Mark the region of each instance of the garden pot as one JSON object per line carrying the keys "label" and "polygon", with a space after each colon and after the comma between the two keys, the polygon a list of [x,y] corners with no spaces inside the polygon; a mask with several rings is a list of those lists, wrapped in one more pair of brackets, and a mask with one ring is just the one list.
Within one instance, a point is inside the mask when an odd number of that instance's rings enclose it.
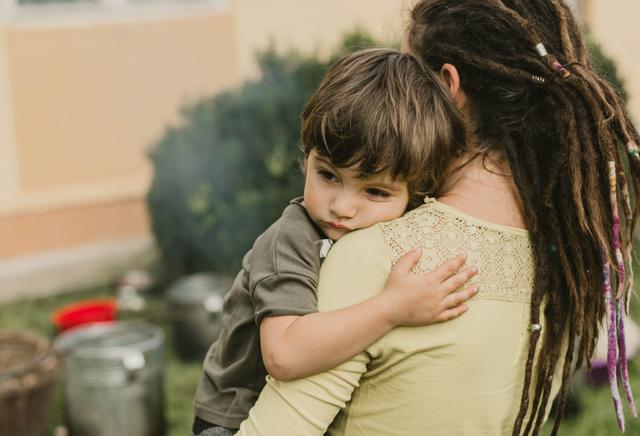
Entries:
{"label": "garden pot", "polygon": [[222,327],[221,320],[221,315],[224,296],[232,285],[232,277],[211,273],[198,273],[180,278],[167,292],[169,311],[178,354],[184,359],[202,359],[210,346],[217,338]]}
{"label": "garden pot", "polygon": [[163,391],[163,355],[164,333],[160,327],[138,321],[110,322],[77,327],[56,338],[55,346],[61,357],[63,372],[63,388],[67,423],[72,436],[154,436],[163,435],[165,429]]}

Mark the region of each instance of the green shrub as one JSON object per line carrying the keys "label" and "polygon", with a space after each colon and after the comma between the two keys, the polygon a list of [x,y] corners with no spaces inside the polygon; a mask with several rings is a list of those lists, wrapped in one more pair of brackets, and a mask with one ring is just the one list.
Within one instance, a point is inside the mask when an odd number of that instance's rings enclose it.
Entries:
{"label": "green shrub", "polygon": [[294,52],[281,55],[271,48],[259,55],[260,78],[214,97],[202,99],[183,108],[181,125],[169,127],[150,155],[154,168],[154,178],[147,199],[151,215],[153,231],[161,251],[165,269],[170,276],[205,270],[232,271],[239,268],[242,255],[249,249],[257,236],[276,220],[291,198],[302,195],[303,178],[300,169],[301,154],[298,150],[301,109],[317,85],[332,59],[344,53],[373,43],[363,32],[356,32],[347,36],[329,61]]}
{"label": "green shrub", "polygon": [[590,35],[587,35],[586,41],[590,59],[594,69],[600,75],[609,81],[609,82],[625,101],[629,97],[624,87],[624,83],[619,74],[616,64],[613,59],[606,54],[599,43],[594,40]]}

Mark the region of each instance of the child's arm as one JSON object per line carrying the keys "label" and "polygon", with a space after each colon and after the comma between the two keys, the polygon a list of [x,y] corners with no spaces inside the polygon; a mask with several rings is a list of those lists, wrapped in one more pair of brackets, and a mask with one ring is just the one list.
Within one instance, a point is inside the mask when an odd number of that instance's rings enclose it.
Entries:
{"label": "child's arm", "polygon": [[425,274],[415,274],[410,271],[420,257],[421,251],[413,250],[403,256],[391,272],[383,292],[362,302],[342,309],[299,316],[279,316],[264,318],[260,325],[260,336],[263,359],[267,370],[272,377],[282,380],[292,380],[325,371],[334,367],[362,351],[397,326],[423,325],[446,321],[462,315],[467,309],[465,302],[477,293],[477,287],[471,286],[460,292],[453,293],[476,273],[475,266],[456,273],[464,264],[466,258],[461,255],[444,263],[433,271]]}

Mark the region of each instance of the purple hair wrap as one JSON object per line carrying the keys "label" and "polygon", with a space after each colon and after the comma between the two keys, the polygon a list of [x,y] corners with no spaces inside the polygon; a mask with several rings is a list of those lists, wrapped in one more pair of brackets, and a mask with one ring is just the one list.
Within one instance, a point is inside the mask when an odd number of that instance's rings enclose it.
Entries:
{"label": "purple hair wrap", "polygon": [[617,423],[620,430],[624,432],[625,428],[624,418],[621,401],[618,389],[617,374],[617,357],[618,352],[617,345],[616,318],[615,302],[612,296],[610,277],[610,265],[603,251],[603,262],[604,286],[606,304],[608,311],[608,341],[607,364],[607,371]]}

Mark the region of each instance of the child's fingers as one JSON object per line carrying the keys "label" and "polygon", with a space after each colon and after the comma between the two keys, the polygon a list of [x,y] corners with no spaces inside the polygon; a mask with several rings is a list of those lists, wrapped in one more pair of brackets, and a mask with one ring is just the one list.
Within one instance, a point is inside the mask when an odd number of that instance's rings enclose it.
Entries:
{"label": "child's fingers", "polygon": [[436,319],[439,322],[443,322],[451,320],[456,318],[460,316],[465,313],[469,308],[465,305],[460,305],[453,308],[444,311],[440,313]]}
{"label": "child's fingers", "polygon": [[458,289],[462,286],[471,278],[477,273],[477,267],[473,266],[464,269],[457,272],[457,273],[443,281],[440,286],[440,291],[446,293],[451,293]]}
{"label": "child's fingers", "polygon": [[446,261],[433,270],[430,274],[439,282],[443,282],[451,276],[463,266],[466,260],[466,254],[461,254],[457,256]]}
{"label": "child's fingers", "polygon": [[459,292],[456,292],[449,295],[443,299],[443,306],[445,310],[451,309],[461,305],[473,297],[478,293],[478,288],[476,285],[472,285]]}
{"label": "child's fingers", "polygon": [[398,261],[394,269],[396,272],[407,273],[414,267],[419,260],[422,254],[422,250],[420,247],[416,247],[404,254]]}

